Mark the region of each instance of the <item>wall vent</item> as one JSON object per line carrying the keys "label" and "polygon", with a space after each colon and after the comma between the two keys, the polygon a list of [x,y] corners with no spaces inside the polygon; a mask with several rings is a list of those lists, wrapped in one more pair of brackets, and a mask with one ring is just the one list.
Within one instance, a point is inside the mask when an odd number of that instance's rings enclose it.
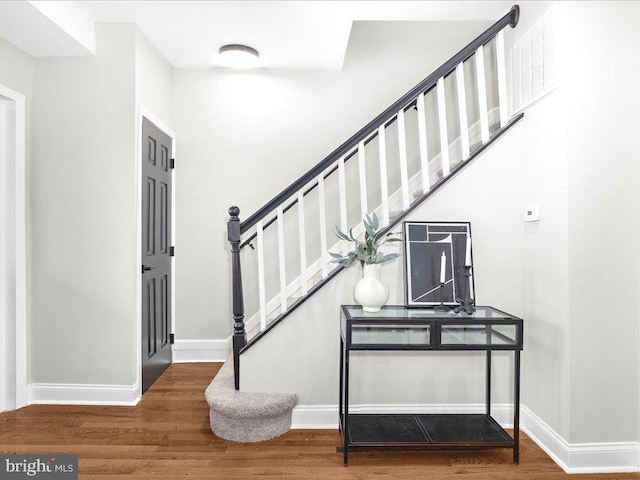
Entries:
{"label": "wall vent", "polygon": [[555,9],[551,9],[516,42],[511,49],[512,109],[514,114],[523,110],[553,90],[556,85],[556,42],[557,32],[556,28],[557,16]]}

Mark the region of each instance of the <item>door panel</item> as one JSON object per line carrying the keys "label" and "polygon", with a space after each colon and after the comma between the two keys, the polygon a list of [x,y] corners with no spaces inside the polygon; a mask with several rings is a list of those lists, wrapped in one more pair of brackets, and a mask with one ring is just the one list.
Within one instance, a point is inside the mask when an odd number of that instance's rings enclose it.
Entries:
{"label": "door panel", "polygon": [[171,139],[146,119],[143,119],[142,164],[142,268],[142,367],[143,393],[155,381],[170,364],[172,360],[171,345],[169,341],[171,328],[171,261],[170,256],[171,228],[171,207],[172,181],[169,160],[171,156]]}

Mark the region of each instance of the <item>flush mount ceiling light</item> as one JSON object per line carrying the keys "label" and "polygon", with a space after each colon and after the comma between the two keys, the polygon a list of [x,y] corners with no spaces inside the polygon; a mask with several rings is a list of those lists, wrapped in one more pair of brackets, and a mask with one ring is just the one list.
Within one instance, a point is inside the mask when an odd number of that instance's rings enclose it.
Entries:
{"label": "flush mount ceiling light", "polygon": [[221,63],[224,66],[234,68],[248,69],[258,67],[259,55],[257,50],[248,46],[236,44],[230,44],[220,47],[219,52]]}

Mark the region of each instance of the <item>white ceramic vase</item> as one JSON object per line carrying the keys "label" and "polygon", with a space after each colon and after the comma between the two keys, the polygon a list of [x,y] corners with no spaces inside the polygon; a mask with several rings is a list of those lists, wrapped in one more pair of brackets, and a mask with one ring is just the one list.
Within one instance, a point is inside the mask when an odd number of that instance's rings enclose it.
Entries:
{"label": "white ceramic vase", "polygon": [[386,303],[389,297],[389,288],[380,280],[381,272],[381,264],[365,264],[363,267],[363,276],[357,283],[355,287],[354,296],[356,302],[362,306],[365,312],[378,312],[382,306]]}

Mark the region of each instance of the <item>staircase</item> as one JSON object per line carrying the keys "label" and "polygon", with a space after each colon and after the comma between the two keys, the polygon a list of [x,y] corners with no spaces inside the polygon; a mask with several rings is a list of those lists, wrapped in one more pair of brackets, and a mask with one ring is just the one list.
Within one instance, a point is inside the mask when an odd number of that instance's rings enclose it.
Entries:
{"label": "staircase", "polygon": [[516,27],[520,9],[516,4],[508,13],[309,171],[252,215],[241,222],[239,207],[229,208],[228,237],[231,244],[234,331],[233,335],[234,385],[239,390],[240,355],[261,339],[344,269],[331,263],[329,252],[346,252],[351,248],[345,241],[338,241],[332,230],[336,224],[345,232],[352,227],[357,235],[365,215],[375,212],[385,230],[389,231],[523,117],[509,118],[503,30],[507,27]]}

